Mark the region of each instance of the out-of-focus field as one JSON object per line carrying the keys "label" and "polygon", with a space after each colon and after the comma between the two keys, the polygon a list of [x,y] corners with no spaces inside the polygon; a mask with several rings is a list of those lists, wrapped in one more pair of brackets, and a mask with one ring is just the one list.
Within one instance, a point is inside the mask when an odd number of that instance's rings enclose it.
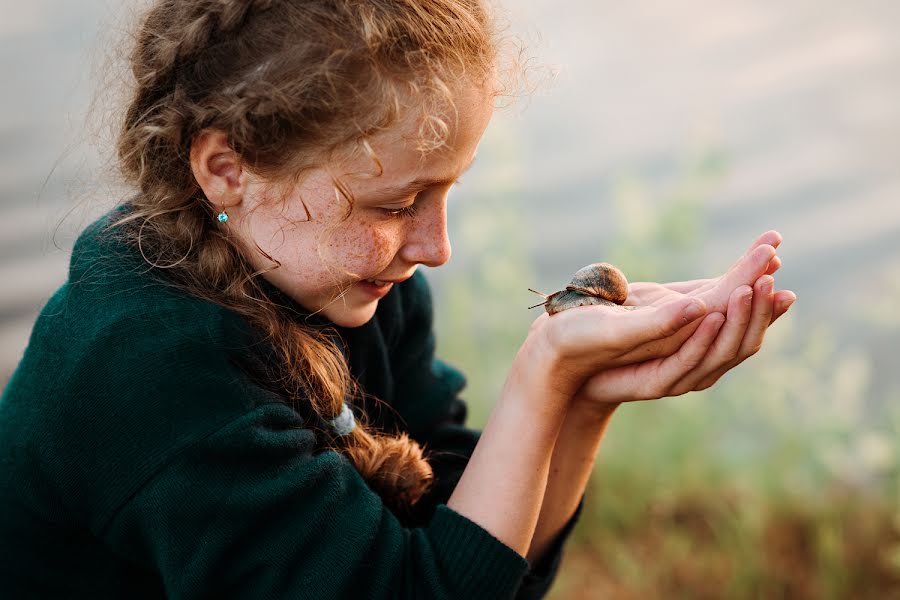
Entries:
{"label": "out-of-focus field", "polygon": [[[448,265],[429,273],[435,292],[440,355],[466,371],[473,425],[483,424],[534,312],[524,308],[538,301],[526,288],[554,291],[584,263],[614,261],[634,280],[674,280],[719,274],[763,230],[777,228],[785,237],[777,286],[797,292],[798,304],[770,332],[764,350],[705,393],[620,408],[603,444],[580,524],[572,536],[552,598],[900,598],[900,161],[900,5],[890,0],[804,0],[778,5],[747,0],[652,2],[514,0],[507,3],[512,31],[521,32],[536,63],[558,71],[534,93],[498,113],[480,148],[478,161],[451,196],[450,223],[454,257]],[[106,46],[96,36],[121,26],[122,5],[101,0],[0,2],[0,385],[16,366],[37,311],[65,277],[69,249],[78,229],[117,200],[83,122]]]}

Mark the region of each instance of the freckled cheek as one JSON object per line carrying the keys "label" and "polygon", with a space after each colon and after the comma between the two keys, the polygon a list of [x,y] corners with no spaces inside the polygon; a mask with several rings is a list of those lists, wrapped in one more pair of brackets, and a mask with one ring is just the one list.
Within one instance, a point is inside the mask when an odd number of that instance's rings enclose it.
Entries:
{"label": "freckled cheek", "polygon": [[391,234],[382,230],[372,230],[371,240],[372,246],[372,256],[373,262],[385,267],[391,262],[399,247],[399,236]]}
{"label": "freckled cheek", "polygon": [[376,273],[388,266],[399,249],[401,237],[399,227],[382,227],[371,225],[362,225],[337,232],[329,243],[329,253],[333,260],[343,263],[347,269],[360,274],[367,274]]}

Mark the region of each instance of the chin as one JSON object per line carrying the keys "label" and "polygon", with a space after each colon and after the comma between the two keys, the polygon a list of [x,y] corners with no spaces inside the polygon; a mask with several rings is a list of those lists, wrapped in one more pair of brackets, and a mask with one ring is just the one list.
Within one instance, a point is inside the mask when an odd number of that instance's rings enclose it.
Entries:
{"label": "chin", "polygon": [[352,309],[340,307],[331,314],[328,314],[332,311],[326,311],[324,315],[336,325],[340,327],[350,328],[359,327],[370,321],[375,314],[378,302],[377,301]]}

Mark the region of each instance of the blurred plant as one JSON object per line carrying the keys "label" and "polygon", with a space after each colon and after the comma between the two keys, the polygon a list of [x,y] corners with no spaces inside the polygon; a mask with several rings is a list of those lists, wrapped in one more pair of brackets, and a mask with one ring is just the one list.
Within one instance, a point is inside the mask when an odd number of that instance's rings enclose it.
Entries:
{"label": "blurred plant", "polygon": [[517,169],[519,144],[514,130],[496,127],[490,141],[479,147],[479,163],[506,166],[490,173],[489,180],[480,185],[464,181],[459,184],[466,193],[463,209],[451,213],[451,237],[455,247],[453,264],[444,267],[439,292],[435,294],[436,331],[439,355],[461,369],[469,379],[466,394],[470,410],[470,423],[477,428],[484,424],[495,399],[499,396],[508,368],[535,315],[518,306],[511,309],[509,298],[511,290],[521,291],[534,278],[529,265],[527,228],[515,200],[521,193],[522,173]]}
{"label": "blurred plant", "polygon": [[727,172],[728,165],[725,153],[718,149],[706,147],[691,152],[671,189],[660,192],[652,191],[638,176],[626,174],[618,178],[613,187],[611,202],[616,215],[617,229],[604,254],[634,281],[662,281],[696,277],[696,265],[702,263],[702,243],[706,238],[705,204]]}
{"label": "blurred plant", "polygon": [[[900,409],[895,390],[876,390],[872,383],[873,356],[866,346],[847,344],[830,324],[805,324],[795,316],[779,321],[768,335],[764,350],[705,392],[674,399],[623,406],[618,412],[603,444],[579,526],[575,529],[552,598],[723,598],[880,598],[900,595]],[[510,309],[509,294],[533,277],[524,222],[513,199],[520,191],[521,174],[509,169],[472,193],[455,224],[464,257],[444,279],[437,301],[439,353],[462,368],[470,380],[468,396],[474,426],[482,425],[534,314]],[[710,148],[692,155],[668,191],[653,190],[637,176],[619,179],[611,199],[620,227],[602,255],[622,268],[632,280],[670,281],[695,276],[698,270],[714,267],[704,255],[706,203],[727,170],[724,153]],[[495,164],[515,165],[519,146],[511,129],[480,151],[503,158]],[[883,327],[900,299],[900,287],[876,316]]]}

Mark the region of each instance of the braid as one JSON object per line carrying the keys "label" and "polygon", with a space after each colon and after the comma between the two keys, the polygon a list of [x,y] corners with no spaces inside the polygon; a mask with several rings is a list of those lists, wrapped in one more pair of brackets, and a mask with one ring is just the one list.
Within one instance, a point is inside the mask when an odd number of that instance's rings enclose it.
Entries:
{"label": "braid", "polygon": [[[148,50],[148,54],[142,54],[133,64],[136,68],[147,67],[163,73],[181,60],[187,60],[207,47],[216,34],[233,32],[242,24],[252,10],[265,11],[271,7],[273,0],[201,0],[190,2],[180,2],[176,0],[165,0],[159,10],[153,12],[148,16],[137,43],[137,51]],[[138,83],[142,85],[148,83],[138,75]]]}
{"label": "braid", "polygon": [[[134,76],[140,89],[161,93],[169,89],[178,68],[209,47],[215,38],[235,30],[243,23],[253,9],[264,11],[271,7],[273,0],[203,0],[191,2],[180,2],[176,0],[165,0],[158,9],[149,14],[135,44],[131,62]],[[151,104],[145,101],[144,109]]]}

